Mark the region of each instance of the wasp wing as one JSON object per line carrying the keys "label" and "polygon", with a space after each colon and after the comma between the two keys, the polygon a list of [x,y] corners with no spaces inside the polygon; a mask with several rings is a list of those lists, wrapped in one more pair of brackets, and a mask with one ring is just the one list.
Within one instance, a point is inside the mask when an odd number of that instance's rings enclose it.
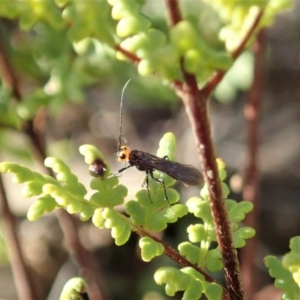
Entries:
{"label": "wasp wing", "polygon": [[158,157],[154,155],[138,150],[134,150],[139,158],[138,160],[139,164],[138,169],[142,169],[146,170],[155,169],[164,173],[175,179],[183,182],[184,184],[193,186],[200,185],[203,181],[203,177],[200,171],[191,165],[182,164],[177,162],[171,161],[167,159]]}

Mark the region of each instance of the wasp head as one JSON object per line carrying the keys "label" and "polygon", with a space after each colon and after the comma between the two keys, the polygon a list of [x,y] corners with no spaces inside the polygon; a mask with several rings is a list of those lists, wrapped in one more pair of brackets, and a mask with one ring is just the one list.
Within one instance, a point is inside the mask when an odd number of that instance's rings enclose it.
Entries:
{"label": "wasp head", "polygon": [[130,153],[131,151],[129,147],[127,146],[120,146],[118,151],[117,153],[117,157],[119,162],[125,162],[129,160]]}

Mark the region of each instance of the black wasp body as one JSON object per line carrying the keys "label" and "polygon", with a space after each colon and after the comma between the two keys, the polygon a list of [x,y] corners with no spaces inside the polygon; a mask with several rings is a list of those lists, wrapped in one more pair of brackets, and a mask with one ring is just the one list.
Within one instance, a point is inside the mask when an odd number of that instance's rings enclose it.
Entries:
{"label": "black wasp body", "polygon": [[140,171],[146,172],[146,176],[145,181],[147,190],[151,200],[150,194],[148,188],[148,175],[157,182],[162,183],[164,188],[165,198],[168,199],[164,182],[161,178],[155,178],[152,171],[156,170],[160,171],[168,175],[173,178],[182,182],[186,185],[200,185],[202,181],[202,176],[201,172],[194,167],[190,165],[183,164],[176,162],[168,160],[167,157],[161,158],[143,151],[139,150],[133,150],[131,151],[129,147],[125,146],[120,146],[117,155],[119,161],[125,163],[127,162],[129,165],[121,169],[113,174],[114,175],[121,173],[127,169],[134,166]]}
{"label": "black wasp body", "polygon": [[[154,180],[159,183],[163,185],[165,197],[168,202],[168,199],[165,184],[162,178],[156,178],[153,174],[154,170],[162,172],[177,180],[182,181],[186,185],[199,185],[203,182],[201,172],[191,165],[187,165],[172,161],[168,160],[168,157],[161,158],[143,151],[139,150],[130,150],[129,146],[122,145],[123,138],[122,133],[122,115],[123,97],[125,89],[130,81],[129,79],[125,85],[122,91],[120,107],[119,137],[117,156],[118,160],[123,163],[128,163],[128,165],[109,176],[109,177],[116,176],[124,171],[129,168],[135,166],[138,170],[146,172],[145,183],[150,200],[151,196],[148,188],[149,176]],[[96,169],[94,165],[93,170]]]}
{"label": "black wasp body", "polygon": [[[176,162],[168,160],[168,157],[161,158],[143,151],[137,150],[133,150],[129,152],[128,162],[131,166],[135,166],[139,170],[151,174],[153,170],[157,170],[162,172],[177,180],[182,181],[184,184],[192,186],[196,185],[200,185],[202,178],[202,174],[194,167],[190,165],[183,164]],[[125,145],[123,148],[127,148]]]}

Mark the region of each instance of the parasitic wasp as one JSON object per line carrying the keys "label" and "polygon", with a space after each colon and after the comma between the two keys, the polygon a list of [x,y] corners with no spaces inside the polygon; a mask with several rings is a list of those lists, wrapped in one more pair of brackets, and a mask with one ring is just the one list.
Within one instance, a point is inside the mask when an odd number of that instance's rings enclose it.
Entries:
{"label": "parasitic wasp", "polygon": [[166,190],[166,187],[163,179],[155,177],[153,173],[156,170],[164,173],[168,175],[173,178],[182,182],[186,185],[193,186],[200,185],[203,181],[201,172],[193,166],[179,163],[174,161],[170,161],[167,156],[161,158],[143,151],[141,150],[131,150],[128,146],[123,144],[124,143],[124,139],[122,135],[122,108],[123,104],[124,92],[130,80],[128,80],[125,85],[122,91],[121,97],[120,110],[119,133],[118,147],[117,152],[117,160],[123,163],[128,163],[128,165],[115,172],[111,175],[109,177],[117,176],[126,170],[131,167],[136,167],[139,171],[143,171],[146,173],[145,182],[144,181],[150,200],[151,200],[150,192],[148,186],[149,180],[149,176],[155,181],[163,185],[165,199],[169,202]]}

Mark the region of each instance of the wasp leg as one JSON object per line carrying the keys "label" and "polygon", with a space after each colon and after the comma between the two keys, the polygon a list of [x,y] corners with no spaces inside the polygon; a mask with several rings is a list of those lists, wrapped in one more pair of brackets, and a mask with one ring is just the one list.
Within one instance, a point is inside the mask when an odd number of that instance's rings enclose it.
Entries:
{"label": "wasp leg", "polygon": [[129,168],[133,166],[130,165],[128,166],[127,166],[113,173],[107,177],[106,178],[116,177]]}
{"label": "wasp leg", "polygon": [[142,185],[143,188],[145,186],[147,190],[149,198],[151,202],[152,203],[153,203],[150,192],[149,187],[149,172],[146,171],[146,173],[144,181]]}
{"label": "wasp leg", "polygon": [[152,179],[159,183],[161,183],[163,186],[165,198],[167,201],[170,207],[171,207],[167,194],[165,184],[163,179],[159,178],[155,178],[152,171],[149,171],[149,173]]}

